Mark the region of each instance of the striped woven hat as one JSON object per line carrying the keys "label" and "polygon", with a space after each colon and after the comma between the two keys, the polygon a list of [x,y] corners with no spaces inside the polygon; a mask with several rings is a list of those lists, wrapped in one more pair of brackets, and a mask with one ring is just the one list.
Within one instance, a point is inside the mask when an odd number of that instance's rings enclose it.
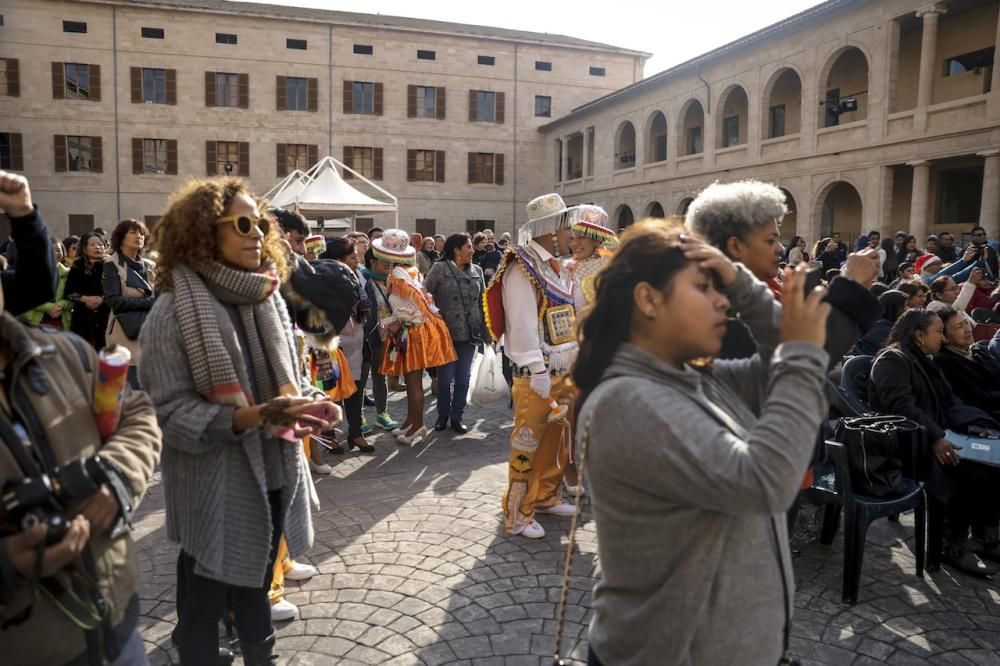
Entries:
{"label": "striped woven hat", "polygon": [[389,229],[383,232],[383,236],[373,241],[372,246],[373,254],[378,258],[393,264],[399,264],[414,265],[416,249],[410,245],[410,234],[400,229]]}
{"label": "striped woven hat", "polygon": [[567,214],[571,222],[571,228],[575,236],[593,239],[606,246],[611,247],[617,244],[617,237],[614,231],[606,226],[608,222],[608,215],[602,208],[592,205],[581,205],[570,208]]}

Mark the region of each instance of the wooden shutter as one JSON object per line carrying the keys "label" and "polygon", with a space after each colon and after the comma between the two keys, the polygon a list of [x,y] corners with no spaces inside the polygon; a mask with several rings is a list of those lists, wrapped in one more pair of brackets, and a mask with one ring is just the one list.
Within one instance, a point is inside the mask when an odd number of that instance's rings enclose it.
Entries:
{"label": "wooden shutter", "polygon": [[[354,169],[353,158],[353,147],[349,146],[344,146],[343,151],[343,163],[348,167]],[[343,177],[345,180],[354,178],[353,174],[346,170],[343,170]]]}
{"label": "wooden shutter", "polygon": [[67,160],[66,137],[65,135],[54,135],[54,156],[55,172],[67,172]]}
{"label": "wooden shutter", "polygon": [[131,96],[131,103],[137,104],[143,102],[142,87],[142,69],[138,67],[130,67],[130,74]]}
{"label": "wooden shutter", "polygon": [[406,170],[407,176],[407,181],[411,182],[415,180],[416,162],[416,155],[417,151],[413,149],[407,149],[407,163]]}
{"label": "wooden shutter", "polygon": [[504,154],[494,154],[494,158],[493,162],[494,166],[494,183],[497,185],[504,185]]}
{"label": "wooden shutter", "polygon": [[377,147],[373,149],[373,180],[383,180],[383,148]]}
{"label": "wooden shutter", "polygon": [[468,155],[468,183],[473,184],[478,182],[477,178],[476,167],[476,153],[470,152]]}
{"label": "wooden shutter", "polygon": [[100,65],[89,65],[89,83],[90,87],[89,94],[89,99],[92,101],[101,101],[101,84]]}
{"label": "wooden shutter", "polygon": [[436,87],[436,119],[443,120],[446,116],[446,89],[443,87]]}
{"label": "wooden shutter", "polygon": [[205,103],[206,107],[213,107],[217,106],[216,91],[216,72],[205,71]]}
{"label": "wooden shutter", "polygon": [[13,97],[19,97],[19,60],[11,58],[6,60],[7,95]]}
{"label": "wooden shutter", "polygon": [[376,82],[373,87],[374,87],[373,109],[374,115],[379,116],[383,115],[383,83]]}
{"label": "wooden shutter", "polygon": [[103,172],[103,152],[102,137],[98,136],[94,137],[91,137],[91,171],[94,172],[99,173]]}
{"label": "wooden shutter", "polygon": [[469,90],[469,122],[475,122],[477,118],[477,90]]}
{"label": "wooden shutter", "polygon": [[239,142],[239,154],[238,158],[239,168],[239,175],[243,178],[248,178],[250,175],[249,142]]}
{"label": "wooden shutter", "polygon": [[60,62],[52,62],[52,89],[53,99],[65,99],[64,63]]}
{"label": "wooden shutter", "polygon": [[166,104],[171,105],[177,105],[177,90],[176,69],[166,69],[165,72],[166,96]]}
{"label": "wooden shutter", "polygon": [[308,145],[307,150],[307,160],[310,166],[315,165],[318,161],[318,145],[312,144],[314,145]]}
{"label": "wooden shutter", "polygon": [[144,174],[144,143],[142,138],[132,138],[132,174]]}
{"label": "wooden shutter", "polygon": [[24,171],[23,160],[23,142],[21,133],[9,133],[9,139],[11,170],[20,171]]}
{"label": "wooden shutter", "polygon": [[495,123],[499,124],[503,124],[505,119],[505,93],[499,92],[495,94]]}
{"label": "wooden shutter", "polygon": [[353,113],[353,81],[349,81],[345,80],[343,83],[343,113],[348,114]]}
{"label": "wooden shutter", "polygon": [[441,183],[445,182],[445,151],[435,151],[435,182]]}
{"label": "wooden shutter", "polygon": [[281,143],[276,144],[276,173],[277,177],[283,177],[288,174],[287,165],[287,144]]}
{"label": "wooden shutter", "polygon": [[318,78],[307,78],[307,110],[310,112],[318,112]]}
{"label": "wooden shutter", "polygon": [[206,141],[206,174],[210,176],[217,175],[217,142],[213,141]]}
{"label": "wooden shutter", "polygon": [[276,107],[278,111],[283,111],[287,110],[287,77],[283,76],[276,76]]}
{"label": "wooden shutter", "polygon": [[167,153],[166,158],[167,166],[166,170],[168,175],[177,175],[178,171],[178,144],[177,140],[167,140]]}
{"label": "wooden shutter", "polygon": [[239,106],[240,108],[247,109],[249,108],[249,74],[238,74]]}
{"label": "wooden shutter", "polygon": [[417,116],[416,107],[417,99],[416,90],[417,86],[413,85],[407,85],[407,118],[413,118]]}

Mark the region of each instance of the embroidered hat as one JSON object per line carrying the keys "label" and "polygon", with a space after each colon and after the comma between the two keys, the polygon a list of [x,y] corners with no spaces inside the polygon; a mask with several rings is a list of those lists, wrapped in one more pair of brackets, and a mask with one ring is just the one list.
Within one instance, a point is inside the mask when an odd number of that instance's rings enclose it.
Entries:
{"label": "embroidered hat", "polygon": [[564,216],[568,209],[561,196],[557,193],[551,193],[533,199],[527,204],[528,222],[520,226],[518,233],[518,245],[525,246],[534,238],[549,234],[553,234],[559,229],[570,225]]}
{"label": "embroidered hat", "polygon": [[567,214],[574,236],[589,238],[611,248],[617,244],[617,237],[613,230],[607,227],[608,215],[602,208],[592,205],[581,205],[570,208]]}
{"label": "embroidered hat", "polygon": [[372,251],[377,258],[393,264],[404,264],[411,265],[415,263],[415,248],[410,245],[410,234],[400,229],[387,229],[380,238],[374,240],[372,244]]}
{"label": "embroidered hat", "polygon": [[924,269],[934,264],[941,264],[942,262],[941,258],[933,254],[924,254],[917,258],[914,264],[915,269],[918,275],[923,273]]}

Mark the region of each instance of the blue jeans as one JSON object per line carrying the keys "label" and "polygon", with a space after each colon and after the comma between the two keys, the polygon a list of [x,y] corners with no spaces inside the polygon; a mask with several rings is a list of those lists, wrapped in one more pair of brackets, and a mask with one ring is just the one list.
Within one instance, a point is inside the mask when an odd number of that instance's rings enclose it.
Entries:
{"label": "blue jeans", "polygon": [[[438,367],[437,411],[440,419],[449,418],[452,422],[461,421],[467,401],[470,379],[471,367],[476,348],[474,342],[462,341],[455,341],[454,345],[457,356],[457,361]],[[451,391],[453,382],[455,391]]]}

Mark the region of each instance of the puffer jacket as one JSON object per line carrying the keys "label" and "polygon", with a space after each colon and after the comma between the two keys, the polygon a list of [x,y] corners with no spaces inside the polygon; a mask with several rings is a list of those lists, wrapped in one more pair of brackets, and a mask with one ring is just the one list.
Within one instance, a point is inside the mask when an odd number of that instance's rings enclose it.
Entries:
{"label": "puffer jacket", "polygon": [[[150,397],[126,386],[118,430],[102,443],[93,412],[99,359],[95,351],[80,340],[74,341],[69,333],[28,327],[7,314],[0,315],[0,336],[15,357],[9,368],[13,378],[8,396],[28,426],[42,430],[50,444],[57,465],[98,453],[118,470],[125,497],[117,495],[127,521],[146,491],[159,457],[162,436]],[[6,557],[4,543],[0,537],[0,617],[7,621],[32,605],[29,619],[3,630],[4,665],[79,663],[87,648],[85,633],[42,594],[32,603],[30,580],[15,571]],[[113,539],[106,534],[91,534],[88,546],[96,567],[98,587],[108,605],[115,636],[122,640],[135,630],[138,607],[136,594],[137,568],[134,543],[127,532]],[[0,446],[0,488],[24,477],[9,448],[11,441]],[[0,409],[0,419],[9,420],[9,416]]]}

